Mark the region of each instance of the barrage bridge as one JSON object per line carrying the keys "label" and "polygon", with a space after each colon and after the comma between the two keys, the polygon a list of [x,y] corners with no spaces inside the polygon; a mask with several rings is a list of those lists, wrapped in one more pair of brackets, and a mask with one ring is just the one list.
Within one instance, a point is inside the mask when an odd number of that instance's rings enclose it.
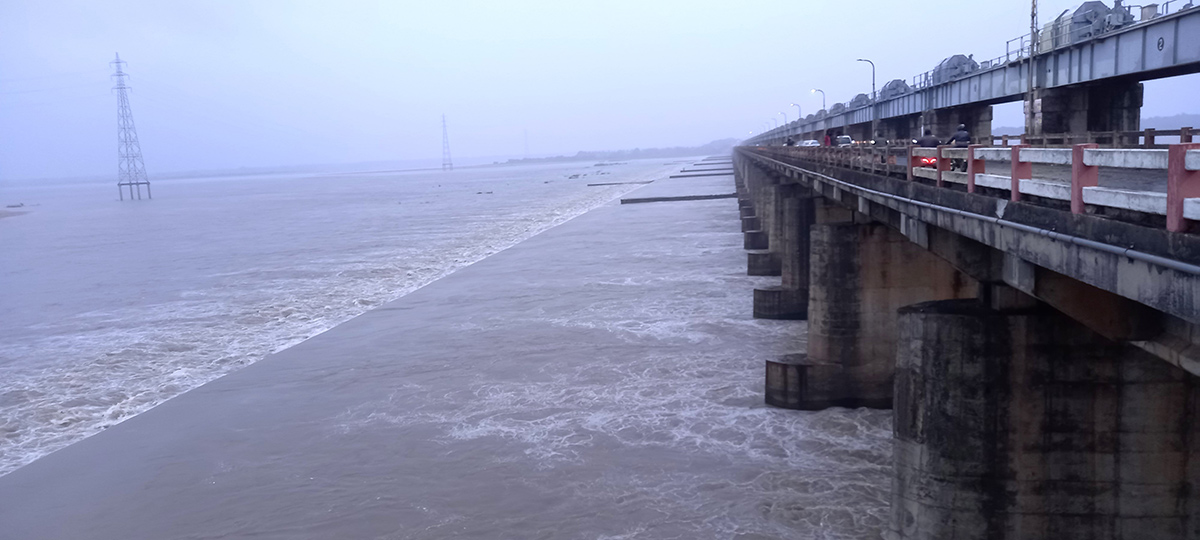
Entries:
{"label": "barrage bridge", "polygon": [[[1144,7],[1141,19],[1082,36],[1069,24],[1031,56],[1027,49],[955,74],[926,74],[898,91],[810,116],[750,139],[734,151],[732,162],[739,197],[749,274],[781,277],[779,285],[754,290],[755,317],[808,320],[807,350],[767,363],[767,401],[777,406],[807,410],[839,406],[893,407],[895,446],[888,538],[1200,538],[1200,148],[1186,127],[1168,134],[1181,138],[1179,144],[1161,144],[1139,125],[1142,80],[1200,72],[1200,10],[1189,5]],[[1000,140],[985,135],[968,147],[923,148],[886,141],[908,141],[926,127],[944,136],[962,122],[974,133],[991,134],[991,105],[1023,98],[1032,110],[1024,137]],[[831,132],[877,142],[841,148],[784,146],[786,139],[820,139]]]}

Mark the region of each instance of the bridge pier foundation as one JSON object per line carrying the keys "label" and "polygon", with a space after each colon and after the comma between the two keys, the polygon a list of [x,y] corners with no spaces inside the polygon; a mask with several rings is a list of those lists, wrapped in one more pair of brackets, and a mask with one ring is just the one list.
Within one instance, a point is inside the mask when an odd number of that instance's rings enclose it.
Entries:
{"label": "bridge pier foundation", "polygon": [[808,280],[809,266],[809,235],[814,218],[814,196],[810,190],[795,184],[777,186],[780,196],[778,203],[779,212],[777,218],[780,224],[778,241],[772,245],[778,246],[778,259],[780,264],[781,286],[754,289],[753,313],[755,318],[778,319],[807,319],[809,292]]}
{"label": "bridge pier foundation", "polygon": [[1140,82],[1110,82],[1096,85],[1038,90],[1035,95],[1033,125],[1027,127],[1026,132],[1036,136],[1051,134],[1122,131],[1138,131],[1140,124],[1140,110],[1143,100],[1143,88]]}
{"label": "bridge pier foundation", "polygon": [[744,234],[744,248],[748,250],[747,257],[747,275],[764,276],[779,276],[781,271],[780,255],[783,231],[782,214],[783,210],[782,199],[787,186],[782,185],[779,176],[758,167],[752,166],[746,169],[746,190],[750,205],[742,204],[742,230]]}
{"label": "bridge pier foundation", "polygon": [[747,271],[749,275],[779,275],[778,256],[768,252],[770,248],[770,232],[773,198],[772,191],[779,183],[779,178],[757,166],[744,162],[735,172],[735,184],[738,188],[740,212],[744,237],[743,248],[752,252],[747,255]]}
{"label": "bridge pier foundation", "polygon": [[1132,347],[1108,340],[1043,305],[1009,312],[996,311],[972,300],[950,300],[913,305],[900,310],[898,325],[894,469],[889,539],[995,538],[999,539],[1198,538],[1200,499],[1192,482],[1200,471],[1200,420],[1197,416],[1197,385],[1184,371]]}
{"label": "bridge pier foundation", "polygon": [[968,105],[958,107],[928,111],[922,115],[922,122],[925,129],[931,129],[936,137],[945,140],[955,133],[959,124],[965,125],[974,143],[990,144],[991,140],[993,114],[991,105]]}
{"label": "bridge pier foundation", "polygon": [[970,298],[977,296],[977,284],[947,263],[910,241],[899,232],[877,222],[859,223],[853,221],[829,222],[839,216],[839,209],[823,205],[817,212],[819,224],[813,226],[810,239],[809,328],[807,363],[813,367],[808,380],[828,378],[812,385],[813,391],[804,398],[803,408],[817,409],[833,406],[862,406],[888,408],[892,405],[894,363],[896,352],[896,312],[902,306],[935,299]]}
{"label": "bridge pier foundation", "polygon": [[879,129],[883,134],[885,138],[891,141],[895,144],[903,145],[912,140],[919,138],[919,115],[906,116],[891,118],[879,119]]}

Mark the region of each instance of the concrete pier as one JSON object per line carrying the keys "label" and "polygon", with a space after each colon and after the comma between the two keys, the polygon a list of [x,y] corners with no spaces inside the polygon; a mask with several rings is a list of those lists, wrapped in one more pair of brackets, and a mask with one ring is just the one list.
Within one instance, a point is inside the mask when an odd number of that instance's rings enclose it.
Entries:
{"label": "concrete pier", "polygon": [[1197,385],[1187,373],[1132,347],[1111,342],[1044,306],[1010,312],[994,311],[973,300],[922,303],[900,310],[896,384],[895,461],[890,532],[893,539],[995,538],[999,539],[1196,538],[1200,496],[1190,488],[1200,454],[1193,442],[1200,433]]}
{"label": "concrete pier", "polygon": [[927,300],[972,297],[978,295],[976,283],[945,262],[914,244],[898,232],[879,223],[842,222],[813,225],[811,236],[811,265],[808,356],[816,364],[842,367],[834,376],[840,381],[825,386],[832,394],[811,396],[812,403],[848,406],[890,407],[892,402],[892,380],[896,350],[896,311],[903,306]]}
{"label": "concrete pier", "polygon": [[1143,102],[1143,87],[1141,83],[1134,81],[1102,85],[1038,90],[1035,96],[1033,122],[1026,132],[1036,136],[1051,133],[1065,133],[1135,131],[1140,128],[1140,112]]}
{"label": "concrete pier", "polygon": [[754,292],[754,314],[755,318],[778,319],[806,319],[808,315],[809,291],[809,237],[811,226],[815,219],[814,196],[811,191],[793,184],[777,186],[778,201],[775,219],[779,224],[775,253],[779,266],[781,285],[757,288]]}
{"label": "concrete pier", "polygon": [[[985,194],[920,183],[863,170],[852,148],[829,160],[820,149],[740,149],[734,157],[782,178],[781,194],[793,188],[812,193],[812,224],[803,223],[795,207],[803,198],[785,198],[780,283],[807,287],[807,350],[765,362],[765,402],[780,408],[894,407],[895,445],[887,539],[985,539],[1200,538],[1200,323],[1200,243],[1194,236],[1172,233]],[[780,310],[782,286],[754,289],[755,315]],[[807,232],[806,256],[792,257],[795,236]],[[1128,107],[1131,90],[1113,98],[1112,107]],[[798,281],[794,263],[808,268],[808,282]]]}

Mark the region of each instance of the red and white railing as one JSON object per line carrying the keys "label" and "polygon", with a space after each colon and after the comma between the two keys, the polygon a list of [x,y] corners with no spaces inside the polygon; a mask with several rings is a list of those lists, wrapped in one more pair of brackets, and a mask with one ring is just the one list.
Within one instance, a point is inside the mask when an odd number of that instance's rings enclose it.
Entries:
{"label": "red and white railing", "polygon": [[[1073,213],[1084,213],[1086,205],[1115,208],[1165,216],[1167,229],[1176,232],[1187,230],[1188,221],[1200,221],[1200,143],[1171,144],[1165,149],[1109,149],[1090,142],[1066,148],[1045,148],[1020,145],[1001,147],[984,146],[923,148],[915,147],[788,148],[782,152],[825,164],[878,173],[906,173],[909,180],[920,178],[931,180],[940,188],[950,184],[965,185],[967,192],[975,192],[979,186],[1008,192],[1013,202],[1028,197],[1067,201]],[[1107,169],[1165,170],[1167,182],[1166,192],[1112,188],[1099,186],[1099,170],[1102,166]],[[1034,164],[1057,165],[1071,168],[1070,182],[1033,178]],[[988,161],[1011,163],[1009,175],[987,174],[986,169]],[[952,164],[956,160],[965,160],[967,172],[953,171]],[[766,147],[767,152],[780,152],[779,147]]]}

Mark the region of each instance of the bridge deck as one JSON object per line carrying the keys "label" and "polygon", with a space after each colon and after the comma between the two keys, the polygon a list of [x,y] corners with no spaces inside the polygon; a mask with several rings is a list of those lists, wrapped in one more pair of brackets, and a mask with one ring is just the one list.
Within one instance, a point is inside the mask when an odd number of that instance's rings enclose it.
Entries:
{"label": "bridge deck", "polygon": [[[1068,210],[978,193],[968,193],[953,186],[937,187],[923,180],[909,181],[802,159],[799,149],[741,148],[738,153],[751,161],[813,189],[821,195],[904,232],[916,241],[930,243],[926,227],[942,230],[990,247],[1012,258],[1013,264],[1027,264],[1096,288],[1098,293],[1110,293],[1142,306],[1135,316],[1154,321],[1155,332],[1125,328],[1108,335],[1115,338],[1117,333],[1189,371],[1200,374],[1200,361],[1193,351],[1170,349],[1146,341],[1168,327],[1181,329],[1187,336],[1200,321],[1200,238],[1095,215],[1073,213]],[[1012,281],[1013,286],[1037,296],[1032,284]],[[1083,295],[1087,301],[1099,301],[1097,295]],[[1103,311],[1098,303],[1093,312]]]}

